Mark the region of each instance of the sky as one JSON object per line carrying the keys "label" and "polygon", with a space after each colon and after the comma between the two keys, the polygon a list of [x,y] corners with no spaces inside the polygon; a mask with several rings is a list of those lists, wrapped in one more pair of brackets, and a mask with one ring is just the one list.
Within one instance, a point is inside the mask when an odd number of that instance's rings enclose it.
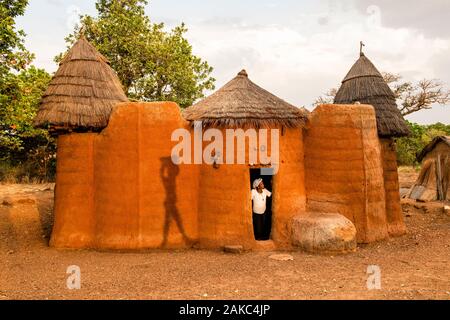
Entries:
{"label": "sky", "polygon": [[[399,74],[409,81],[419,81],[423,79],[439,79],[450,89],[450,0],[430,0],[426,1],[410,0],[221,0],[151,0],[145,11],[153,22],[164,22],[168,31],[184,21],[189,29],[187,36],[195,53],[214,67],[213,77],[217,79],[216,88],[220,87],[230,80],[242,69],[246,69],[251,80],[269,91],[293,104],[311,109],[315,99],[330,89],[338,86],[359,56],[359,43],[362,39],[366,45],[364,51],[380,71]],[[27,33],[26,44],[28,49],[36,54],[35,65],[51,72],[56,71],[57,66],[53,61],[54,57],[66,49],[64,38],[72,32],[80,14],[96,15],[95,0],[31,0],[24,16],[18,19],[18,26]],[[450,124],[450,106],[434,106],[432,110],[425,110],[409,116],[408,120],[424,124],[439,122]]]}

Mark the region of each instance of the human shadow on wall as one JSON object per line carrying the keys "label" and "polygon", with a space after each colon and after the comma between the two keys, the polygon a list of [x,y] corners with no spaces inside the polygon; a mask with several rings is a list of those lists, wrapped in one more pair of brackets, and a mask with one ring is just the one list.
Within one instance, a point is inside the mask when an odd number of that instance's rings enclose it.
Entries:
{"label": "human shadow on wall", "polygon": [[180,232],[181,233],[186,244],[191,245],[193,242],[187,235],[184,228],[180,213],[177,206],[176,180],[180,172],[179,166],[174,164],[171,157],[164,157],[160,159],[161,161],[161,165],[160,174],[165,190],[166,197],[164,202],[165,210],[164,235],[163,241],[160,247],[163,248],[167,247],[169,235],[170,225],[174,220]]}

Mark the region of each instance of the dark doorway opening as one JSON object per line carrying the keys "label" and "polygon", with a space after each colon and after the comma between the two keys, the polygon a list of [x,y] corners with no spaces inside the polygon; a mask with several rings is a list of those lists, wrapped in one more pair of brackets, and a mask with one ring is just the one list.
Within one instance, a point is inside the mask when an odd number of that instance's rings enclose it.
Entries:
{"label": "dark doorway opening", "polygon": [[272,197],[266,199],[266,204],[267,208],[264,217],[263,231],[264,235],[262,241],[266,240],[270,240],[271,236],[272,228],[272,216],[273,218],[272,209],[273,197],[274,193],[273,186],[273,176],[267,175],[261,175],[261,169],[260,168],[256,169],[250,169],[250,188],[253,189],[253,182],[257,179],[262,178],[266,189],[272,193]]}

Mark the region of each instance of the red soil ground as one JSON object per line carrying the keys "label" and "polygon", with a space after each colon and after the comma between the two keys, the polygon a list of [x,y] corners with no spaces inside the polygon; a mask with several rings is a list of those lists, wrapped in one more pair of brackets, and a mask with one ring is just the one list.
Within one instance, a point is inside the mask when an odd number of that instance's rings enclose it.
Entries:
{"label": "red soil ground", "polygon": [[[52,224],[53,185],[0,185],[0,299],[329,299],[450,299],[450,216],[443,213],[443,203],[418,203],[403,200],[404,213],[409,232],[403,237],[360,247],[356,253],[342,256],[326,256],[312,255],[300,252],[287,252],[294,257],[294,261],[277,261],[269,258],[274,252],[252,252],[236,255],[215,251],[140,252],[133,253],[57,250],[47,247]],[[382,289],[374,291],[367,290],[367,269],[369,265],[378,265],[381,269]],[[66,288],[67,268],[74,264],[81,268],[81,290],[71,291]],[[417,176],[416,171],[400,169],[402,187],[410,187]]]}

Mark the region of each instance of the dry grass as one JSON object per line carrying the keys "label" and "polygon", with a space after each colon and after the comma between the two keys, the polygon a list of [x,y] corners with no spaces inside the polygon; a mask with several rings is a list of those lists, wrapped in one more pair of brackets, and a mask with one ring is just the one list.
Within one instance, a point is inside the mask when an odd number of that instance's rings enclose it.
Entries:
{"label": "dry grass", "polygon": [[0,164],[0,184],[38,184],[50,182],[54,182],[54,177],[50,172],[46,175],[35,169],[35,167],[28,162],[20,164],[14,166],[3,163]]}
{"label": "dry grass", "polygon": [[420,173],[421,169],[421,167],[419,166],[400,166],[398,169],[399,173],[401,174]]}
{"label": "dry grass", "polygon": [[82,36],[67,53],[60,66],[43,96],[39,111],[35,119],[35,125],[43,127],[63,128],[67,130],[80,128],[95,129],[106,127],[113,109],[117,103],[128,101],[124,93],[118,77],[108,64],[107,59],[103,56]]}

